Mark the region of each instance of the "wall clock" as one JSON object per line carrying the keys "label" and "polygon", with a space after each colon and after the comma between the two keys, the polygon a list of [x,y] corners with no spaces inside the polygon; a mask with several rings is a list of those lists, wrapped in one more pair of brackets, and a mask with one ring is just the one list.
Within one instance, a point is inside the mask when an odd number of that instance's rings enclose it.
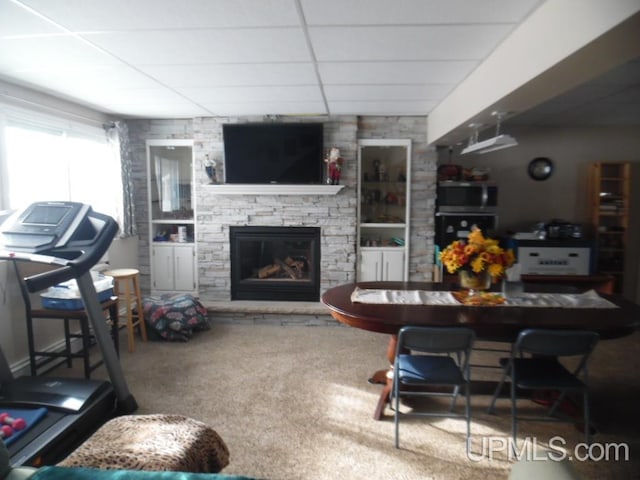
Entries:
{"label": "wall clock", "polygon": [[553,172],[553,162],[549,158],[543,157],[537,157],[530,161],[528,168],[528,173],[531,178],[538,181],[542,181],[548,179]]}

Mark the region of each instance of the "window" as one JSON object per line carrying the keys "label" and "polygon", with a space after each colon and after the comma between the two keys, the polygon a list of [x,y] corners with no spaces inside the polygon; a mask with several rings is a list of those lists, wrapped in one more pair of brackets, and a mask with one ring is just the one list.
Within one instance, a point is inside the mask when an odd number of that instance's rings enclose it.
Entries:
{"label": "window", "polygon": [[118,145],[110,144],[102,128],[77,125],[36,114],[13,116],[9,114],[5,120],[3,131],[4,157],[2,188],[5,192],[3,196],[4,209],[21,209],[36,201],[75,201],[91,205],[94,211],[109,215],[120,221],[122,214],[122,180]]}

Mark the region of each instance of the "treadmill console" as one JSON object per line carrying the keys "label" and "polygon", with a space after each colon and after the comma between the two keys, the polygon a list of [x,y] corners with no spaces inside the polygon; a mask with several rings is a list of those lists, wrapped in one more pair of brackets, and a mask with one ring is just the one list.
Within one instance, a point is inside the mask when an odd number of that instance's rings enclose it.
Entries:
{"label": "treadmill console", "polygon": [[45,252],[67,244],[74,234],[81,226],[91,206],[75,202],[40,202],[32,204],[22,211],[15,214],[4,222],[0,229],[1,241],[5,249],[36,254]]}
{"label": "treadmill console", "polygon": [[31,293],[71,279],[80,277],[96,264],[108,249],[118,229],[118,225],[113,218],[93,211],[90,205],[76,202],[36,202],[21,211],[8,215],[0,215],[0,259],[54,264],[62,267],[55,270],[25,278],[26,286]]}

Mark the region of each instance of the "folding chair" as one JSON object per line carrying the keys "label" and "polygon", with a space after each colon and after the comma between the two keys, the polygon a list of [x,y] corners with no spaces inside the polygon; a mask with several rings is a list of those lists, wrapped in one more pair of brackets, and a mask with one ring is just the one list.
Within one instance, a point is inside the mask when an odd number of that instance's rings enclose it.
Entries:
{"label": "folding chair", "polygon": [[[469,360],[475,337],[474,330],[461,327],[434,327],[406,326],[399,330],[394,363],[392,390],[390,397],[390,406],[394,410],[395,434],[395,447],[399,449],[399,422],[401,416],[419,416],[465,418],[467,423],[466,448],[469,449],[470,429],[470,383]],[[434,397],[443,396],[452,398],[450,412],[430,412],[419,410],[401,413],[399,408],[401,397],[413,397],[422,397],[429,396]],[[466,404],[464,414],[455,413],[455,405],[461,386],[465,389]],[[430,391],[423,388],[428,386],[451,387],[453,392]]]}
{"label": "folding chair", "polygon": [[[510,394],[512,409],[512,432],[514,449],[517,443],[517,420],[540,421],[557,421],[575,424],[575,419],[567,419],[554,416],[568,393],[573,392],[581,393],[583,397],[584,428],[586,444],[590,444],[590,422],[588,376],[587,361],[599,339],[597,332],[573,330],[554,330],[528,329],[521,332],[513,346],[510,357],[499,360],[505,370],[494,394],[488,412],[493,414],[496,400],[505,381],[509,378],[511,383]],[[551,390],[560,392],[545,416],[519,416],[517,412],[517,389],[532,390]],[[571,372],[560,363],[559,357],[581,357],[576,368]],[[526,353],[533,357],[525,357]]]}

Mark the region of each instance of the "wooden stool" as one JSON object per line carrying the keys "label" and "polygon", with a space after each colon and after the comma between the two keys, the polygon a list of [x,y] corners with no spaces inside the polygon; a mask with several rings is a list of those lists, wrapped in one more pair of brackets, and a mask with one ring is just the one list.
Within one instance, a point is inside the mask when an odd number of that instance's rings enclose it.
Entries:
{"label": "wooden stool", "polygon": [[124,303],[127,321],[128,341],[128,348],[129,352],[135,352],[135,338],[134,333],[136,325],[139,328],[142,341],[147,341],[147,335],[144,317],[142,298],[139,285],[139,271],[136,269],[115,269],[103,272],[103,274],[114,277],[114,289],[121,302]]}

